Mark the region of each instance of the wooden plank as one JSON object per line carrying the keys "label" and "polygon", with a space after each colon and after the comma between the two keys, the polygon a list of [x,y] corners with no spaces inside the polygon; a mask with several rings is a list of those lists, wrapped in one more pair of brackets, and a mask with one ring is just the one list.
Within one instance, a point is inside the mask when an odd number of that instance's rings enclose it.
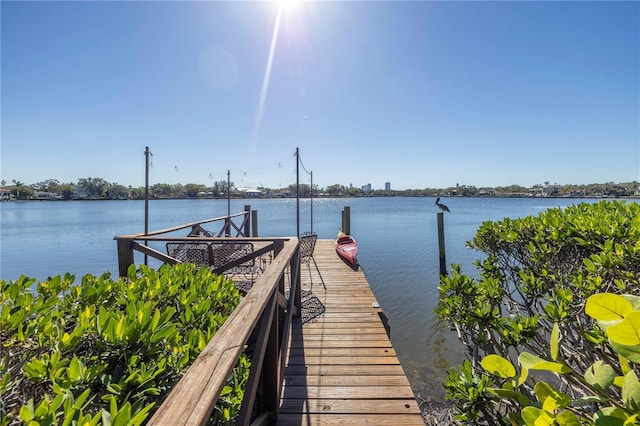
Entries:
{"label": "wooden plank", "polygon": [[[347,328],[331,328],[330,331],[331,334],[336,336],[341,335],[367,335],[382,334],[386,335],[385,329],[381,325],[378,327],[356,327],[351,329]],[[315,334],[326,335],[328,328],[321,328],[307,327],[301,334],[304,336],[311,335]],[[292,333],[292,337],[296,335],[296,329]]]}
{"label": "wooden plank", "polygon": [[303,357],[288,357],[288,365],[311,365],[315,364],[322,365],[330,365],[334,364],[345,365],[368,365],[372,366],[383,365],[399,365],[399,361],[396,357],[384,356],[366,356],[344,357],[328,357],[316,356],[314,357],[307,356]]}
{"label": "wooden plank", "polygon": [[359,400],[362,399],[401,399],[415,398],[409,386],[370,386],[364,387],[358,386],[354,387],[342,386],[287,386],[282,396],[287,399],[297,399],[301,398],[314,399],[324,398],[347,399]]}
{"label": "wooden plank", "polygon": [[303,348],[291,348],[289,355],[291,357],[346,357],[369,356],[389,356],[396,357],[396,354],[392,347],[355,347],[357,348],[348,347],[328,348],[324,347],[316,348],[305,347]]}
{"label": "wooden plank", "polygon": [[[375,333],[366,334],[355,334],[351,335],[347,334],[333,334],[328,336],[321,333],[310,333],[304,334],[304,341],[310,341],[314,340],[323,341],[342,341],[347,342],[356,340],[363,341],[379,340],[379,339],[387,337],[386,333],[380,332]],[[294,338],[302,337],[302,334],[299,334],[291,336]]]}
{"label": "wooden plank", "polygon": [[285,388],[288,386],[353,386],[409,386],[408,379],[403,375],[338,375],[288,375],[285,381]]}
{"label": "wooden plank", "polygon": [[333,375],[342,375],[346,376],[351,375],[379,375],[400,375],[404,376],[404,372],[400,364],[392,365],[378,365],[374,370],[368,365],[334,365],[330,366],[314,365],[287,365],[285,368],[285,377],[296,375],[322,375],[326,376]]}
{"label": "wooden plank", "polygon": [[380,327],[380,319],[369,318],[365,320],[353,318],[353,321],[349,322],[333,320],[327,320],[320,316],[317,320],[307,324],[305,330],[325,330],[329,332],[334,329],[347,328],[372,328],[376,329]]}
{"label": "wooden plank", "polygon": [[372,339],[370,340],[352,340],[347,343],[344,340],[308,339],[304,342],[300,341],[295,341],[291,342],[289,347],[293,350],[295,349],[334,348],[343,348],[347,346],[350,348],[365,348],[369,347],[378,348],[392,348],[391,342],[384,335],[385,339],[381,338],[377,340]]}
{"label": "wooden plank", "polygon": [[293,412],[332,414],[338,413],[365,414],[383,414],[387,413],[404,414],[420,414],[420,411],[414,403],[413,398],[403,399],[373,399],[359,400],[352,402],[336,398],[310,399],[301,407],[299,403],[305,399],[299,399],[291,398],[284,403],[281,407],[282,413],[295,413]]}
{"label": "wooden plank", "polygon": [[419,414],[370,414],[366,415],[360,414],[337,414],[315,413],[308,414],[304,413],[298,414],[283,414],[279,416],[277,424],[283,426],[304,425],[308,426],[325,425],[362,425],[399,426],[424,425],[424,422]]}

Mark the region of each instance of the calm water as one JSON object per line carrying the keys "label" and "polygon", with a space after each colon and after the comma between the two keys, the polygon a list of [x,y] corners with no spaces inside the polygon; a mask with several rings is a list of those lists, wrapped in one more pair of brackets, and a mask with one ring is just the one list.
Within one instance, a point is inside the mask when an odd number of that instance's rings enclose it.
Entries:
{"label": "calm water", "polygon": [[[314,230],[321,239],[334,239],[341,222],[341,212],[345,205],[351,207],[351,231],[359,243],[359,261],[380,304],[389,317],[392,341],[416,394],[422,398],[444,396],[440,385],[446,376],[445,369],[461,363],[464,358],[463,349],[445,325],[437,321],[433,312],[438,300],[439,269],[436,212],[432,198],[360,198],[356,199],[313,199]],[[144,232],[144,203],[140,201],[73,201],[69,202],[26,202],[0,203],[0,279],[12,280],[24,274],[40,280],[67,272],[76,273],[76,280],[86,273],[99,274],[110,271],[117,277],[117,256],[114,236]],[[511,199],[449,198],[442,201],[453,211],[445,216],[447,263],[461,263],[465,272],[476,273],[472,262],[481,255],[466,248],[465,243],[472,238],[482,221],[535,215],[551,207],[566,206],[588,200],[564,199]],[[227,214],[227,200],[154,200],[149,202],[149,230],[155,230]],[[260,236],[291,236],[296,234],[295,199],[273,200],[231,200],[231,213],[241,212],[245,204],[258,211]],[[301,202],[301,232],[311,230],[309,199]]]}

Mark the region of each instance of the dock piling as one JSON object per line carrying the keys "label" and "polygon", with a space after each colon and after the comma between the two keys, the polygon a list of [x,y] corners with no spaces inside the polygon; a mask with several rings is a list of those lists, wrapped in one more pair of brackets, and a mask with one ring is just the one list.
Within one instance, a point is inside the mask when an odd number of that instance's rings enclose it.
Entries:
{"label": "dock piling", "polygon": [[439,263],[440,275],[447,275],[446,260],[445,247],[444,224],[444,212],[440,210],[437,214],[438,239],[439,253]]}
{"label": "dock piling", "polygon": [[252,232],[251,236],[253,237],[257,237],[259,236],[258,227],[258,211],[256,210],[252,210],[251,213],[251,228]]}
{"label": "dock piling", "polygon": [[351,235],[350,228],[350,208],[349,206],[345,206],[343,211],[342,212],[342,229],[341,229],[345,234],[350,235]]}

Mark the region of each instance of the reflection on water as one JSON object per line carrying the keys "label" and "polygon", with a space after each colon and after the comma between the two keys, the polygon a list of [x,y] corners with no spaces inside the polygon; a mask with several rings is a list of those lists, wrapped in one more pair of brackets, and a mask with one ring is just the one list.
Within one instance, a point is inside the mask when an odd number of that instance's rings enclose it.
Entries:
{"label": "reflection on water", "polygon": [[[313,229],[321,239],[334,239],[341,223],[341,210],[348,205],[351,209],[351,229],[359,244],[359,258],[376,298],[389,317],[392,342],[417,396],[422,399],[441,398],[444,394],[442,387],[448,368],[460,364],[465,357],[465,349],[445,323],[436,318],[433,311],[438,302],[439,267],[435,199],[421,198],[363,198],[359,199],[313,199]],[[23,273],[41,279],[67,272],[75,273],[77,278],[87,273],[100,274],[108,270],[117,271],[116,245],[113,236],[142,232],[144,228],[144,203],[140,201],[80,201],[76,202],[32,202],[0,204],[0,278],[13,280]],[[481,255],[466,248],[466,242],[471,239],[481,222],[534,215],[550,207],[570,205],[582,201],[566,199],[513,199],[452,198],[443,200],[452,211],[445,216],[447,263],[461,263],[463,272],[476,274],[472,262]],[[226,200],[152,200],[150,204],[149,229],[154,230],[228,214]],[[272,200],[232,200],[231,212],[240,212],[246,203],[259,213],[259,231],[261,236],[290,236],[296,234],[296,201],[292,199]],[[311,230],[311,204],[309,200],[301,200],[301,232]]]}

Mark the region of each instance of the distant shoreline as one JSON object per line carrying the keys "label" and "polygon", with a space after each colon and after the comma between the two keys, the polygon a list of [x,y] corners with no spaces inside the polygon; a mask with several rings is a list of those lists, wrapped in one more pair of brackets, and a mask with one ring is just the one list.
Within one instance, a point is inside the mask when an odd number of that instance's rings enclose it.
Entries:
{"label": "distant shoreline", "polygon": [[[504,195],[452,196],[439,196],[442,198],[472,198],[495,199],[511,198],[524,199],[601,199],[624,200],[629,199],[633,200],[640,199],[640,195],[615,196],[575,195],[551,196],[538,196],[512,195],[506,194]],[[145,201],[141,198],[116,199],[118,198],[73,198],[68,200],[60,199],[21,199],[1,200],[4,202],[54,202],[85,201],[89,202],[96,201]],[[372,195],[314,196],[313,199],[371,198],[434,198],[438,195],[413,195],[400,194],[396,195]],[[149,201],[172,200],[227,200],[227,197],[157,197],[153,198],[149,198]],[[229,198],[233,200],[245,200],[249,201],[254,200],[271,199],[296,199],[296,197],[241,197],[235,196]],[[299,199],[311,199],[311,197],[306,196]]]}

